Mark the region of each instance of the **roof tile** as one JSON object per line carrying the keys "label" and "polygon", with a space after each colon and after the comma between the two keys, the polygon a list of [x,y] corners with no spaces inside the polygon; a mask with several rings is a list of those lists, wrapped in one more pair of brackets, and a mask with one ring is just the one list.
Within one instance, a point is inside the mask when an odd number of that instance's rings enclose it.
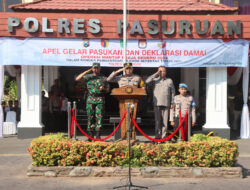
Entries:
{"label": "roof tile", "polygon": [[[153,0],[155,1],[149,0],[127,0],[127,9],[131,11],[237,11],[239,8],[232,8],[222,4],[211,3],[205,0]],[[63,11],[72,10],[80,10],[84,11],[93,10],[116,10],[121,11],[123,8],[123,0],[39,0],[31,3],[27,3],[12,5],[8,7],[18,11],[19,10],[59,10]]]}

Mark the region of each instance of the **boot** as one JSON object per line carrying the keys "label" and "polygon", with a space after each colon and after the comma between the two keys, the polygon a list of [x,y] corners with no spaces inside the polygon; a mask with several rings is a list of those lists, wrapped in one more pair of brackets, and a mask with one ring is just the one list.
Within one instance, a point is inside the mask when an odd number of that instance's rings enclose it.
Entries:
{"label": "boot", "polygon": [[[88,134],[90,137],[94,138],[94,131],[89,131]],[[89,137],[87,141],[91,142],[92,141]]]}
{"label": "boot", "polygon": [[101,133],[100,135],[100,131],[96,131],[96,139],[100,139]]}

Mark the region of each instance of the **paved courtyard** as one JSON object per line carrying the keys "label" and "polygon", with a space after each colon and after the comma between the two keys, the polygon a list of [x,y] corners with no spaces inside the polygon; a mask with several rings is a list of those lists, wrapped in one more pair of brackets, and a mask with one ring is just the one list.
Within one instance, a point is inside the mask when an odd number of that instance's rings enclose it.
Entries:
{"label": "paved courtyard", "polygon": [[[56,189],[65,190],[102,190],[111,189],[116,186],[127,184],[128,178],[89,178],[91,177],[83,178],[73,178],[59,177],[55,178],[51,177],[26,177],[26,170],[31,161],[27,149],[31,140],[31,139],[20,140],[15,136],[0,139],[0,190],[45,190],[52,190]],[[250,190],[250,140],[236,140],[239,145],[240,155],[237,163],[244,168],[244,178],[238,179],[208,179],[194,178],[190,179],[178,178],[165,179],[149,178],[132,178],[133,184],[137,185],[146,186],[150,189],[155,190],[165,190],[169,189],[174,190],[186,190],[190,189],[194,190],[209,190],[213,189],[220,190],[234,190],[238,189],[243,190]],[[126,188],[120,188],[123,190]]]}

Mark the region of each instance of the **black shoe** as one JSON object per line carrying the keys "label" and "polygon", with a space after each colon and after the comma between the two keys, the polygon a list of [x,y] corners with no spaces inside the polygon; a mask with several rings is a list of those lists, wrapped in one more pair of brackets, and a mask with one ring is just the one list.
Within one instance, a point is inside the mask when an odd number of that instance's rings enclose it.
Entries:
{"label": "black shoe", "polygon": [[96,139],[100,139],[100,135],[101,137],[100,132],[100,131],[96,131]]}
{"label": "black shoe", "polygon": [[[90,131],[88,132],[89,134],[88,135],[93,138],[94,138],[94,131]],[[89,138],[88,139],[87,141],[91,142],[93,140]]]}

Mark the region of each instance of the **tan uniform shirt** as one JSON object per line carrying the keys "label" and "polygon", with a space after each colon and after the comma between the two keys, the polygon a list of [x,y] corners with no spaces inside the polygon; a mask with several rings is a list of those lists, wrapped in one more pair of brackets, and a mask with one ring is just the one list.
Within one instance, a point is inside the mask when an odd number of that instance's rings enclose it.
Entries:
{"label": "tan uniform shirt", "polygon": [[195,124],[196,120],[195,107],[195,103],[193,97],[188,95],[184,97],[185,96],[180,95],[176,95],[174,98],[174,108],[172,109],[170,109],[170,121],[174,121],[174,117],[179,117],[179,111],[181,108],[181,113],[182,117],[184,117],[187,110],[188,110],[188,106],[191,105],[191,108],[192,122],[194,122]]}
{"label": "tan uniform shirt", "polygon": [[140,76],[136,75],[128,76],[128,77],[120,75],[119,76],[115,76],[115,71],[111,73],[107,79],[108,82],[118,82],[119,87],[124,87],[122,86],[130,85],[134,86],[139,87],[139,85],[141,81],[141,80]]}
{"label": "tan uniform shirt", "polygon": [[174,85],[172,79],[169,78],[161,79],[157,73],[155,73],[147,78],[146,83],[147,84],[153,82],[154,84],[153,96],[154,106],[164,106],[169,107],[171,103],[172,105],[175,94],[175,90]]}

